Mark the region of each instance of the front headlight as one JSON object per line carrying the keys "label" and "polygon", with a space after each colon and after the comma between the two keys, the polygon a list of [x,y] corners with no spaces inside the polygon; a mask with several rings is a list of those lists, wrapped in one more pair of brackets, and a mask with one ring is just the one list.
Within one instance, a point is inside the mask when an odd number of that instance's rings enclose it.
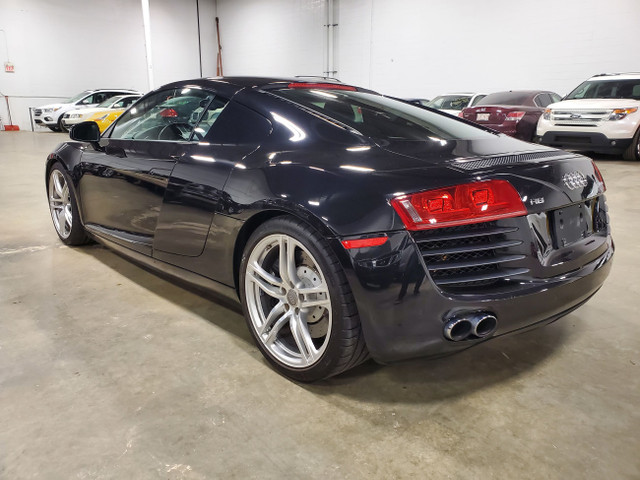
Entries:
{"label": "front headlight", "polygon": [[550,120],[552,111],[550,108],[546,108],[543,114],[543,119],[546,120]]}
{"label": "front headlight", "polygon": [[614,109],[610,115],[609,120],[613,121],[620,120],[624,118],[629,114],[635,113],[638,109],[637,107],[633,107],[635,108],[618,109]]}
{"label": "front headlight", "polygon": [[45,108],[47,109],[43,109],[43,113],[48,113],[53,111],[53,108]]}

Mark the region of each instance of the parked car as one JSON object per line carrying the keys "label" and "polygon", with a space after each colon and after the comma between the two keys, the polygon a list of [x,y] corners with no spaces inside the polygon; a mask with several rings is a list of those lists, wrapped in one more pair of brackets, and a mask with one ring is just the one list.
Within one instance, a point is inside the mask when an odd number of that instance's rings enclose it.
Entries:
{"label": "parked car", "polygon": [[532,91],[508,91],[495,93],[488,95],[478,102],[475,107],[466,108],[460,113],[460,117],[503,133],[525,141],[533,141],[537,123],[545,108],[550,104],[560,100],[560,96],[554,92],[533,90]]}
{"label": "parked car", "polygon": [[71,129],[71,140],[58,146],[47,158],[45,174],[51,216],[58,235],[66,245],[80,245],[94,238],[131,259],[241,303],[252,337],[268,361],[280,372],[298,381],[313,381],[343,372],[371,357],[381,362],[460,351],[495,337],[552,322],[583,304],[599,289],[610,271],[613,249],[602,176],[592,161],[580,155],[520,141],[464,121],[345,84],[282,79],[229,77],[174,82],[144,96],[100,135],[96,122],[83,122]]}
{"label": "parked car", "polygon": [[625,160],[640,160],[640,73],[627,73],[625,74],[603,74],[592,77],[581,84],[561,101],[548,106],[537,125],[537,137],[541,143],[566,149],[579,150],[622,155]]}
{"label": "parked car", "polygon": [[469,106],[473,106],[486,96],[486,94],[480,93],[452,93],[438,96],[429,102],[426,106],[440,110],[455,116],[457,116],[461,110]]}
{"label": "parked car", "polygon": [[[118,116],[127,108],[140,98],[142,94],[132,94],[128,95],[118,95],[107,99],[95,107],[91,107],[73,110],[64,114],[62,118],[62,125],[67,129],[74,125],[83,121],[91,120],[96,121],[100,118],[99,126],[102,126],[101,132]],[[104,122],[108,117],[111,117],[111,122]]]}
{"label": "parked car", "polygon": [[136,90],[116,89],[99,89],[97,90],[87,90],[60,103],[49,104],[34,109],[33,112],[35,124],[47,127],[54,131],[67,130],[62,123],[63,115],[67,112],[71,110],[83,108],[94,107],[107,99],[116,95],[129,94],[139,94]]}

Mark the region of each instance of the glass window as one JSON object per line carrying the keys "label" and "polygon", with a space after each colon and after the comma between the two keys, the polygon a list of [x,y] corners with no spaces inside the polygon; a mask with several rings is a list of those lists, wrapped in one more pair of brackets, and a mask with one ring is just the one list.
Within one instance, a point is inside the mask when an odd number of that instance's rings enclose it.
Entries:
{"label": "glass window", "polygon": [[568,95],[565,99],[600,98],[614,98],[635,99],[640,100],[640,80],[618,80],[604,79],[602,80],[594,80],[584,82]]}
{"label": "glass window", "polygon": [[477,105],[531,105],[531,92],[499,92],[488,95],[477,103]]}
{"label": "glass window", "polygon": [[274,94],[326,115],[374,139],[392,140],[425,140],[430,137],[437,137],[444,140],[486,138],[494,136],[492,134],[453,118],[412,105],[378,95],[361,92],[337,90],[303,89],[285,89],[270,91]]}
{"label": "glass window", "polygon": [[194,88],[174,88],[155,93],[139,101],[136,105],[121,116],[111,133],[111,138],[155,140],[166,141],[188,141],[193,133],[196,139],[205,136],[193,130],[196,125],[206,133],[214,122],[220,110],[226,103],[210,92]]}
{"label": "glass window", "polygon": [[472,96],[466,95],[445,95],[443,96],[439,96],[432,100],[428,105],[429,107],[438,109],[455,110],[461,110],[467,107]]}
{"label": "glass window", "polygon": [[479,101],[486,97],[486,95],[477,95],[469,106],[473,106],[477,105]]}
{"label": "glass window", "polygon": [[552,103],[556,103],[561,101],[562,99],[558,94],[552,93],[550,94],[552,101]]}
{"label": "glass window", "polygon": [[545,107],[552,103],[551,97],[549,94],[545,93],[540,93],[542,94],[538,94],[534,99],[534,103],[538,106],[541,107]]}

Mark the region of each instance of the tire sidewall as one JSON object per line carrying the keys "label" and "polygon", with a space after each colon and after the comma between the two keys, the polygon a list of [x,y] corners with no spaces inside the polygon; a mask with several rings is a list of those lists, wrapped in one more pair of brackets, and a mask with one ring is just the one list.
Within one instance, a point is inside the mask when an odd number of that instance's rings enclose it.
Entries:
{"label": "tire sidewall", "polygon": [[52,166],[47,177],[47,199],[49,202],[49,185],[51,176],[55,170],[59,171],[64,177],[69,189],[72,211],[72,227],[69,236],[66,238],[62,237],[56,228],[56,233],[62,242],[68,245],[76,245],[86,243],[86,235],[80,219],[78,204],[75,189],[72,180],[70,176],[63,167],[60,162],[55,162]]}
{"label": "tire sidewall", "polygon": [[[291,217],[279,217],[265,223],[256,229],[245,246],[240,267],[239,284],[239,292],[243,311],[248,328],[255,342],[265,357],[278,371],[290,378],[302,381],[314,381],[328,376],[339,361],[340,353],[340,333],[342,328],[344,313],[342,309],[341,294],[337,285],[339,281],[337,276],[331,268],[326,257],[333,254],[328,245],[317,232],[305,224],[302,229],[299,222]],[[261,239],[272,234],[286,234],[296,239],[307,248],[322,271],[330,295],[332,312],[332,323],[327,346],[320,359],[312,366],[301,368],[294,368],[281,363],[264,345],[256,332],[250,317],[245,292],[245,283],[247,263],[251,253]]]}

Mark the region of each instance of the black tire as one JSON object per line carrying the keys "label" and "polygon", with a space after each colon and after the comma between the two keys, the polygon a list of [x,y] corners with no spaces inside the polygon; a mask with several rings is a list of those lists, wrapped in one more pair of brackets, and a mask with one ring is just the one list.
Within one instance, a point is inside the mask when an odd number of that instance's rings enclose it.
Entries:
{"label": "black tire", "polygon": [[60,132],[60,128],[56,126],[50,126],[48,127],[51,131],[56,132]]}
{"label": "black tire", "polygon": [[[243,253],[240,269],[239,287],[242,306],[249,330],[261,352],[277,371],[294,380],[304,382],[312,382],[333,376],[352,368],[363,362],[369,358],[355,302],[344,272],[335,254],[325,239],[314,228],[295,218],[288,216],[283,216],[267,221],[256,229],[249,239]],[[261,298],[260,303],[264,311],[265,301],[276,301],[255,285],[256,276],[248,272],[250,257],[255,261],[255,256],[272,237],[281,236],[292,239],[293,255],[298,255],[301,260],[292,262],[300,273],[305,272],[308,265],[314,265],[319,271],[317,277],[323,280],[322,288],[328,291],[329,298],[322,297],[331,310],[325,306],[320,318],[328,319],[329,331],[320,341],[315,336],[313,341],[323,342],[323,351],[310,365],[296,366],[288,365],[276,351],[268,348],[258,332],[254,320],[256,309],[249,307],[249,302],[256,306],[255,298]],[[294,338],[291,316],[277,332],[290,331],[289,338]],[[297,290],[292,287],[294,300],[299,303],[300,316],[304,315],[303,294],[297,299]],[[276,270],[274,262],[274,271],[268,272],[285,284],[284,277]],[[312,338],[313,321],[303,324]],[[286,339],[286,334],[278,335],[278,339],[273,342],[274,345]],[[279,258],[279,247],[270,253]],[[306,309],[306,318],[310,319],[309,310],[316,311],[311,307]],[[295,302],[289,313],[293,316]],[[283,299],[289,298],[282,290]],[[298,282],[302,281],[300,276],[296,276]],[[302,349],[298,348],[303,359]],[[271,321],[277,325],[279,321]]]}
{"label": "black tire", "polygon": [[[59,162],[55,162],[49,172],[46,183],[47,187],[47,197],[49,202],[50,210],[55,229],[61,241],[67,245],[72,246],[77,246],[86,244],[91,241],[87,235],[80,221],[77,199],[71,178],[63,167]],[[64,198],[57,191],[52,179],[60,174],[66,183],[68,190],[68,197]],[[67,211],[71,213],[71,221],[70,228],[65,228],[69,225],[66,223],[60,228],[60,221],[67,222],[67,219],[61,220],[57,213],[66,207],[68,204]],[[57,222],[55,217],[58,217]]]}
{"label": "black tire", "polygon": [[61,114],[57,123],[57,128],[58,128],[60,132],[68,132],[69,130],[64,126],[62,122],[64,113],[62,116]]}
{"label": "black tire", "polygon": [[623,153],[623,160],[631,160],[640,161],[640,127],[634,136],[630,145]]}

